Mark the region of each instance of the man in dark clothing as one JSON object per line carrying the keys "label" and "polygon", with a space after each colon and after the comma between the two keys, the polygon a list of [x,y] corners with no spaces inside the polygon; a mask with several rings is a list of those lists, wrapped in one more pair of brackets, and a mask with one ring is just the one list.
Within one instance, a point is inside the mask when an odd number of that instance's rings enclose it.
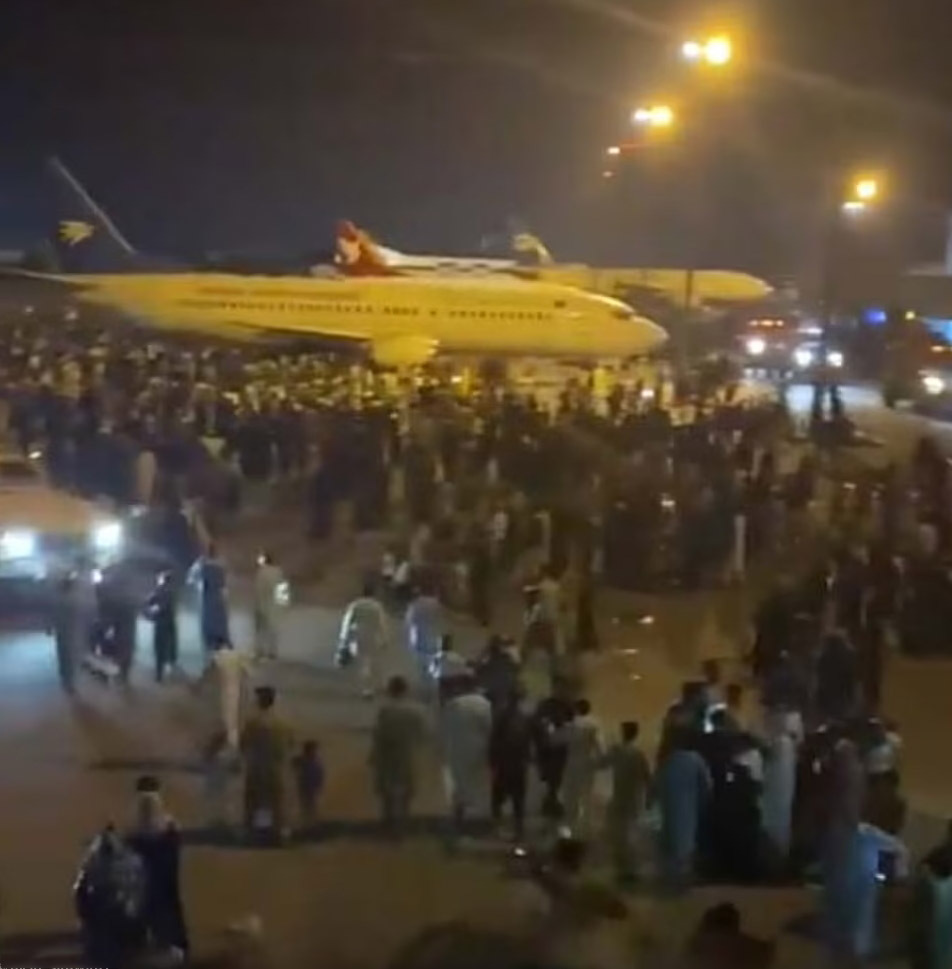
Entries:
{"label": "man in dark clothing", "polygon": [[118,666],[120,680],[127,682],[133,664],[136,644],[137,609],[132,591],[128,586],[128,581],[123,581],[119,573],[114,571],[104,577],[99,589],[100,612],[105,650]]}
{"label": "man in dark clothing", "polygon": [[147,603],[147,614],[153,624],[153,645],[156,682],[162,682],[167,669],[176,667],[178,663],[178,635],[176,615],[176,596],[172,572],[167,571],[160,574],[157,584]]}
{"label": "man in dark clothing", "polygon": [[533,741],[538,774],[545,789],[542,810],[548,818],[559,818],[562,813],[560,790],[566,762],[567,752],[565,745],[558,739],[562,727],[572,719],[575,709],[568,696],[567,683],[556,681],[552,695],[539,702],[533,718]]}
{"label": "man in dark clothing", "polygon": [[469,582],[470,606],[473,617],[481,627],[488,627],[492,619],[491,596],[491,554],[488,541],[484,536],[477,536],[471,542],[469,552]]}
{"label": "man in dark clothing", "polygon": [[511,802],[514,822],[514,834],[517,841],[521,841],[524,833],[525,800],[528,768],[532,749],[532,722],[523,709],[524,691],[518,687],[503,705],[495,711],[489,747],[489,758],[492,777],[492,814],[495,824],[500,822],[502,809],[507,801]]}
{"label": "man in dark clothing", "polygon": [[820,715],[829,719],[840,719],[852,714],[857,691],[858,675],[855,649],[843,633],[834,633],[826,638],[821,648],[816,667],[817,689],[816,701]]}
{"label": "man in dark clothing", "polygon": [[519,670],[518,663],[502,637],[493,634],[488,643],[486,649],[476,666],[476,674],[480,687],[492,704],[495,709],[502,707],[518,686]]}

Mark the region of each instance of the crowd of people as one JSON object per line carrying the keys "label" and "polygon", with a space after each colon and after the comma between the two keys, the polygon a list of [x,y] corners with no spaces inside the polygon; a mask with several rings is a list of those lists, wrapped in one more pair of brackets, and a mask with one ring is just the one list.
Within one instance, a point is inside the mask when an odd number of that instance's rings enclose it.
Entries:
{"label": "crowd of people", "polygon": [[[828,941],[844,958],[863,959],[872,951],[877,895],[905,866],[899,730],[881,714],[885,659],[892,640],[913,653],[937,647],[948,604],[948,466],[926,442],[911,465],[852,483],[832,482],[808,449],[790,456],[783,407],[738,401],[735,388],[699,385],[673,393],[668,382],[635,373],[604,390],[573,379],[557,393],[521,393],[466,375],[409,383],[315,356],[168,347],[80,324],[16,328],[0,354],[9,429],[24,452],[42,450],[50,477],[62,487],[146,512],[143,541],[169,551],[150,594],[136,600],[119,569],[94,585],[81,568],[57,589],[54,629],[62,683],[70,691],[83,653],[109,657],[122,678],[132,671],[138,613],[153,621],[156,680],[178,670],[178,601],[184,580],[196,587],[207,680],[215,683],[220,725],[204,746],[210,821],[233,822],[230,795],[236,761],[244,772],[240,826],[253,838],[286,838],[295,814],[303,831],[318,829],[325,767],[319,743],[297,739],[272,686],[258,688],[254,715],[243,717],[242,698],[253,667],[233,642],[227,599],[229,574],[215,546],[244,505],[266,502],[274,482],[294,481],[311,542],[331,538],[344,503],[357,530],[385,530],[390,538],[378,571],[342,613],[337,658],[375,709],[369,752],[370,780],[386,831],[403,834],[415,808],[423,752],[437,750],[447,787],[447,836],[452,843],[511,812],[514,843],[549,852],[552,844],[606,842],[619,885],[656,875],[663,886],[681,891],[697,879],[751,883],[821,878]],[[577,657],[600,646],[598,595],[603,588],[689,590],[745,581],[753,564],[775,567],[782,558],[808,566],[771,587],[755,613],[749,654],[740,640],[729,683],[718,663],[707,663],[665,714],[657,755],[651,758],[635,716],[608,730],[589,699]],[[168,929],[178,845],[151,778],[143,781],[143,823],[162,851],[107,830],[91,849],[87,890],[104,852],[132,871],[163,870],[147,882],[163,898],[155,917],[140,886],[130,946],[145,938],[179,952],[188,946],[183,923]],[[281,657],[281,610],[288,605],[287,578],[271,554],[260,554],[252,588],[256,660]],[[465,611],[485,633],[485,650],[478,658],[460,655],[450,627],[449,615]],[[116,917],[81,895],[80,911],[104,966],[115,960],[97,929]],[[934,904],[952,869],[943,847],[921,872]],[[499,604],[513,588],[523,596],[523,623],[497,636]],[[390,676],[390,655],[405,647],[418,676]]]}

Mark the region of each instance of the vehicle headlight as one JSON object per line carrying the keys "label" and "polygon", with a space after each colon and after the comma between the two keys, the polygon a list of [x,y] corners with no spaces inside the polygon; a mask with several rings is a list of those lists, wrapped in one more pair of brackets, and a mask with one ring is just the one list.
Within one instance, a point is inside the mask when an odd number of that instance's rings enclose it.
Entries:
{"label": "vehicle headlight", "polygon": [[923,388],[927,394],[935,396],[944,392],[946,386],[945,381],[942,377],[934,374],[927,374],[922,377],[922,382]]}
{"label": "vehicle headlight", "polygon": [[4,558],[17,559],[29,558],[36,554],[37,548],[37,536],[30,530],[11,530],[0,533],[0,553]]}
{"label": "vehicle headlight", "polygon": [[798,368],[805,369],[811,366],[814,361],[814,356],[813,351],[807,348],[801,347],[794,352],[794,362]]}
{"label": "vehicle headlight", "polygon": [[844,364],[844,356],[842,352],[838,351],[830,351],[827,355],[827,365],[833,368],[842,368]]}
{"label": "vehicle headlight", "polygon": [[123,530],[120,522],[114,521],[97,524],[94,528],[92,534],[92,542],[96,551],[107,553],[114,552],[121,546],[123,535]]}
{"label": "vehicle headlight", "polygon": [[754,356],[760,356],[764,354],[767,348],[765,339],[758,337],[751,337],[746,342],[746,350],[749,355]]}

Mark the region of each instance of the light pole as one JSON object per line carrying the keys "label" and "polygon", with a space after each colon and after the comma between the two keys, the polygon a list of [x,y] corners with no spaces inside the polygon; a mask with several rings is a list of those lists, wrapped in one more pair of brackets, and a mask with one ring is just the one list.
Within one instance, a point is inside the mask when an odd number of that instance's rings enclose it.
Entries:
{"label": "light pole", "polygon": [[840,407],[837,382],[830,380],[830,369],[827,363],[834,316],[837,286],[837,259],[839,254],[844,219],[861,216],[873,206],[881,196],[881,183],[878,177],[869,174],[852,178],[844,192],[842,186],[838,183],[824,216],[826,226],[821,288],[820,353],[818,377],[814,384],[814,394],[811,419],[815,425],[822,421],[824,410],[824,395],[829,391],[832,413],[835,418]]}

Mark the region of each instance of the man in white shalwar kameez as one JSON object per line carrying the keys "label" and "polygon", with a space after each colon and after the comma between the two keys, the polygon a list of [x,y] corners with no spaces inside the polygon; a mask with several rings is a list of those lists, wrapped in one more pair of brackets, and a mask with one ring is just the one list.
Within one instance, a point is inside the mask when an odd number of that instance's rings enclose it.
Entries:
{"label": "man in white shalwar kameez", "polygon": [[561,729],[561,738],[566,747],[566,760],[562,789],[565,812],[565,823],[575,837],[585,837],[591,828],[596,774],[602,763],[604,755],[602,731],[599,723],[592,714],[589,702],[583,698],[576,702],[574,718]]}
{"label": "man in white shalwar kameez", "polygon": [[488,812],[489,770],[489,746],[492,729],[492,708],[488,699],[477,691],[475,678],[471,675],[464,678],[459,687],[460,693],[444,705],[440,717],[440,734],[443,747],[445,774],[455,831],[459,833],[465,818]]}
{"label": "man in white shalwar kameez", "polygon": [[219,728],[224,731],[228,748],[238,750],[241,728],[241,721],[244,695],[249,683],[251,670],[248,658],[226,641],[220,640],[213,644],[208,664],[199,682],[199,686],[209,684],[215,692],[214,698],[215,710]]}
{"label": "man in white shalwar kameez", "polygon": [[352,601],[345,611],[340,630],[338,650],[339,658],[348,652],[356,660],[362,683],[362,696],[371,699],[383,684],[383,655],[389,643],[389,631],[387,615],[382,605],[374,595],[373,584],[368,582],[364,586],[362,595]]}

